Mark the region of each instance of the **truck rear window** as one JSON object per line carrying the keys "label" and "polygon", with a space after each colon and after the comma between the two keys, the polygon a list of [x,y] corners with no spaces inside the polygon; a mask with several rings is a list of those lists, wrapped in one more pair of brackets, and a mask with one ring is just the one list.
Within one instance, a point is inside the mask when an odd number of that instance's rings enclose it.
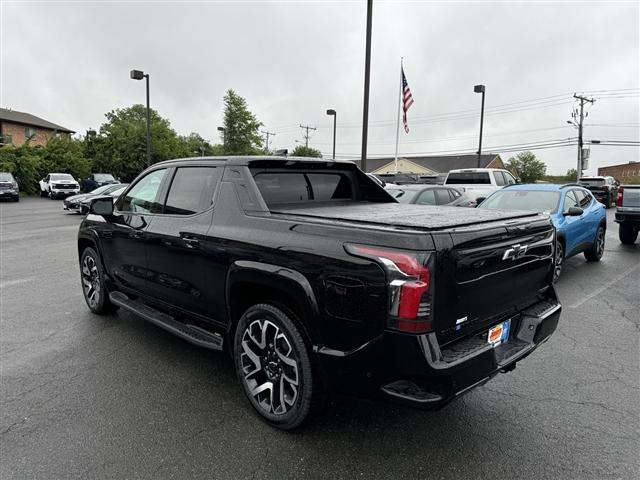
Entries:
{"label": "truck rear window", "polygon": [[490,178],[488,172],[454,172],[449,174],[446,180],[445,184],[491,184]]}
{"label": "truck rear window", "polygon": [[600,186],[605,185],[605,181],[604,179],[594,178],[580,178],[578,183],[581,185],[590,186]]}
{"label": "truck rear window", "polygon": [[349,200],[353,198],[353,190],[349,177],[341,173],[321,173],[283,172],[262,172],[255,175],[254,179],[263,198],[268,205],[290,203],[296,203],[314,201]]}

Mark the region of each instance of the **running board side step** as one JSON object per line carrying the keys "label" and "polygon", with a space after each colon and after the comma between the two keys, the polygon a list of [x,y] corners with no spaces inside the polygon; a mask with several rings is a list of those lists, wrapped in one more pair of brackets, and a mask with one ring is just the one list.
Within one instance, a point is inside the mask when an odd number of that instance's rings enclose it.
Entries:
{"label": "running board side step", "polygon": [[189,342],[198,346],[212,350],[219,351],[223,351],[223,339],[221,335],[207,331],[197,326],[183,323],[176,320],[171,316],[155,309],[138,301],[130,299],[128,296],[121,292],[113,292],[109,294],[109,298],[112,303],[129,311]]}

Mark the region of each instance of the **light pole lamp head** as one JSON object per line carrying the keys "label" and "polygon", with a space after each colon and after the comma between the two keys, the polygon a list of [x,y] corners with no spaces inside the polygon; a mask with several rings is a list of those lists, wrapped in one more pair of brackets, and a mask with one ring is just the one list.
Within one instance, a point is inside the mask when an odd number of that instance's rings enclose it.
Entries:
{"label": "light pole lamp head", "polygon": [[135,70],[135,69],[130,71],[130,78],[133,79],[138,80],[142,80],[144,77],[144,72],[140,70]]}
{"label": "light pole lamp head", "polygon": [[336,115],[336,111],[333,109],[328,109],[326,112],[327,115],[335,116]]}
{"label": "light pole lamp head", "polygon": [[474,88],[474,92],[477,93],[484,93],[485,91],[485,85],[475,85]]}

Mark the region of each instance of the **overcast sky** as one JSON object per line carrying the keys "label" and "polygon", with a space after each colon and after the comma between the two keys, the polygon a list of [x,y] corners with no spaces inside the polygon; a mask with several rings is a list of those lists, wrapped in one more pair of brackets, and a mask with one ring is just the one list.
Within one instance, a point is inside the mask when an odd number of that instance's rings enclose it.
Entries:
{"label": "overcast sky", "polygon": [[[332,122],[325,112],[328,107],[338,111],[337,156],[352,158],[360,152],[365,42],[366,2],[118,2],[11,2],[1,1],[1,107],[28,112],[80,132],[102,125],[105,111],[144,102],[144,84],[129,79],[129,70],[136,67],[151,74],[151,104],[182,135],[194,130],[210,141],[219,142],[216,127],[222,123],[222,96],[230,87],[246,98],[251,109],[268,130],[276,133],[271,147],[292,149],[303,138],[300,123],[316,127],[309,144],[331,155]],[[572,92],[586,92],[597,99],[586,121],[585,139],[639,141],[640,14],[638,2],[566,3],[521,3],[374,2],[373,17],[369,156],[393,156],[397,115],[400,56],[404,56],[405,72],[416,103],[409,110],[410,134],[400,133],[400,155],[476,150],[481,96],[473,93],[474,83],[487,85],[484,150],[501,153],[500,146],[574,137],[578,134],[567,122],[573,109]],[[593,146],[590,167],[640,160],[639,147]],[[576,146],[535,151],[547,164],[549,173],[562,173],[575,166]],[[513,153],[502,153],[504,161]]]}

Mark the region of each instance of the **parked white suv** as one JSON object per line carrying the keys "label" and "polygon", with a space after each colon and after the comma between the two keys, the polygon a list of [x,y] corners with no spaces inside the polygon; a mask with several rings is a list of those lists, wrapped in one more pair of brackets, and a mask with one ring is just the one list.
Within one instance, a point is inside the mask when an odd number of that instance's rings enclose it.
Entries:
{"label": "parked white suv", "polygon": [[447,175],[444,182],[445,185],[451,185],[459,188],[463,188],[466,194],[474,199],[485,198],[491,193],[508,185],[517,183],[516,179],[509,171],[501,169],[485,168],[473,168],[471,169],[461,169],[451,170]]}
{"label": "parked white suv", "polygon": [[41,196],[47,196],[51,198],[56,198],[79,194],[80,190],[79,183],[74,179],[72,175],[64,173],[50,173],[39,182]]}

